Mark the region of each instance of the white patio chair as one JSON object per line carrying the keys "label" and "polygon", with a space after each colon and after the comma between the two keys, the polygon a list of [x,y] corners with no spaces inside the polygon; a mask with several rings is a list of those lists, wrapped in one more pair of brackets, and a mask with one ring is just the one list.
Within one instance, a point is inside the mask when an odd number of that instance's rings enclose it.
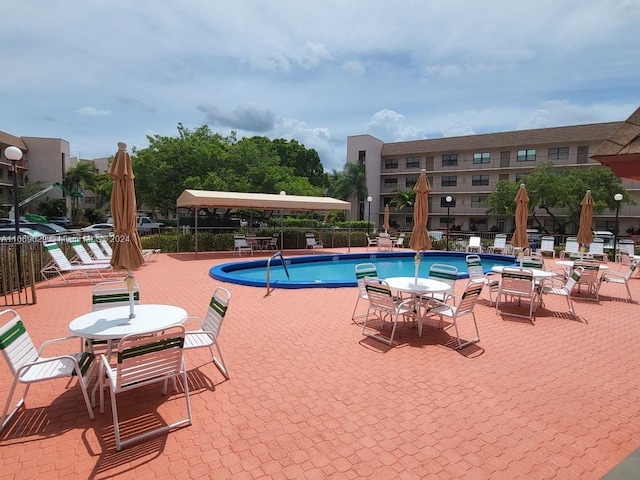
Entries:
{"label": "white patio chair", "polygon": [[[534,279],[532,270],[516,267],[505,267],[502,271],[501,278],[496,301],[496,313],[500,315],[503,314],[527,319],[534,323],[534,313],[536,309],[539,298],[539,291]],[[500,308],[503,298],[512,300],[517,299],[520,305],[523,298],[529,302],[529,311],[527,315],[509,312],[502,312]]]}
{"label": "white patio chair", "polygon": [[562,284],[558,284],[559,278],[553,278],[542,286],[541,291],[541,302],[544,307],[544,294],[551,295],[559,295],[565,297],[569,307],[569,311],[575,319],[576,316],[571,297],[572,291],[576,284],[579,280],[584,270],[584,268],[580,266],[574,268],[570,276]]}
{"label": "white patio chair", "polygon": [[616,256],[615,259],[616,262],[622,263],[622,259],[626,254],[626,258],[633,259],[635,252],[635,244],[633,240],[629,239],[622,239],[618,241]]}
{"label": "white patio chair", "polygon": [[82,243],[77,239],[73,239],[70,243],[74,251],[75,255],[71,261],[77,261],[77,263],[84,265],[94,265],[105,268],[111,268],[110,264],[108,260],[99,260],[92,258]]}
{"label": "white patio chair", "polygon": [[476,252],[481,253],[482,251],[481,237],[477,236],[470,236],[468,244],[466,248],[466,252]]}
{"label": "white patio chair", "polygon": [[[369,302],[369,307],[363,323],[363,335],[374,338],[393,347],[393,339],[398,321],[399,317],[402,316],[406,319],[408,317],[415,319],[415,299],[409,298],[404,300],[395,298],[389,286],[385,281],[369,277],[364,277],[364,284]],[[380,330],[384,328],[385,317],[390,316],[393,324],[390,336],[386,338],[378,334],[370,333],[367,329],[367,323],[371,314],[375,314],[380,319]]]}
{"label": "white patio chair", "polygon": [[[176,326],[165,329],[149,332],[150,336],[141,337],[137,336],[126,336],[119,342],[117,360],[117,364],[113,367],[109,365],[109,360],[102,354],[101,363],[104,374],[100,374],[100,412],[104,414],[104,386],[108,386],[110,391],[116,447],[118,451],[130,444],[168,431],[181,426],[191,425],[192,419],[186,371],[184,367],[183,354],[183,346],[185,339],[185,330],[183,326]],[[125,440],[121,440],[120,425],[117,404],[117,394],[159,382],[163,382],[162,394],[166,396],[168,379],[181,378],[186,403],[187,417],[173,423],[129,437]]]}
{"label": "white patio chair", "polygon": [[277,233],[272,235],[272,238],[265,243],[265,248],[268,250],[274,250],[274,251],[278,250],[278,246],[279,234],[278,235]]}
{"label": "white patio chair", "polygon": [[594,238],[592,243],[589,244],[589,248],[588,253],[592,255],[596,259],[603,261],[608,261],[608,255],[604,251],[604,239],[600,238]]}
{"label": "white patio chair", "polygon": [[85,241],[85,242],[91,253],[95,259],[104,263],[109,263],[111,259],[111,255],[107,256],[102,249],[94,239],[90,238]]}
{"label": "white patio chair", "polygon": [[582,287],[585,286],[588,294],[592,296],[585,299],[599,301],[599,293],[598,293],[600,284],[599,280],[600,268],[599,262],[586,260],[576,260],[574,263],[574,269],[578,267],[583,267],[583,271],[579,279],[574,287],[573,292],[581,292]]}
{"label": "white patio chair", "polygon": [[100,246],[104,251],[106,255],[106,256],[111,257],[113,253],[112,247],[109,243],[104,237],[96,236],[96,240],[97,240]]}
{"label": "white patio chair", "polygon": [[439,264],[435,263],[430,266],[428,274],[428,278],[434,279],[450,285],[450,289],[448,291],[441,293],[432,293],[423,297],[427,299],[434,299],[446,303],[451,297],[455,301],[453,295],[455,288],[455,283],[458,278],[458,270],[455,266],[447,264]]}
{"label": "white patio chair", "polygon": [[[441,329],[445,318],[451,320],[454,326],[459,350],[469,345],[474,344],[480,341],[480,337],[477,323],[474,311],[475,306],[485,283],[476,281],[470,280],[467,285],[463,294],[457,301],[457,306],[439,302],[428,308],[426,315],[439,315],[440,325]],[[460,318],[471,315],[475,329],[475,337],[465,342],[461,341],[458,323]]]}
{"label": "white patio chair", "polygon": [[634,259],[629,266],[625,273],[617,272],[605,272],[600,276],[599,283],[597,290],[599,290],[603,283],[623,285],[625,286],[627,291],[629,300],[633,301],[632,295],[631,291],[629,287],[629,281],[632,276],[636,270],[640,261],[640,260]]}
{"label": "white patio chair", "polygon": [[507,234],[497,234],[494,238],[494,242],[492,246],[488,247],[488,252],[496,254],[502,254],[506,253],[507,247]]}
{"label": "white patio chair", "polygon": [[357,264],[354,269],[358,287],[359,288],[358,297],[352,315],[352,321],[367,315],[366,313],[356,314],[356,313],[360,299],[368,301],[368,295],[364,283],[364,277],[378,278],[378,274],[376,265],[372,263],[363,263],[361,264]]}
{"label": "white patio chair", "polygon": [[500,284],[499,275],[493,274],[485,273],[482,265],[482,261],[480,256],[476,254],[471,254],[466,256],[467,269],[470,281],[479,282],[484,284],[488,287],[490,303],[493,304],[492,292],[497,292]]}
{"label": "white patio chair", "polygon": [[[231,296],[230,291],[222,287],[217,287],[214,292],[208,306],[206,314],[203,320],[198,317],[188,317],[186,322],[193,321],[199,323],[199,328],[195,330],[190,330],[186,331],[184,350],[207,347],[211,353],[212,361],[224,376],[229,379],[229,374],[220,349],[218,341],[223,322],[229,307]],[[217,358],[213,350],[214,345],[217,351]]]}
{"label": "white patio chair", "polygon": [[[51,275],[58,275],[66,283],[73,279],[81,278],[91,281],[93,275],[103,279],[105,278],[103,274],[106,273],[111,274],[113,271],[109,264],[82,265],[72,264],[58,245],[54,242],[44,243],[45,248],[51,257],[51,261],[44,266],[41,270],[41,275],[47,282],[51,286],[49,279]],[[65,277],[65,273],[70,275]]]}
{"label": "white patio chair", "polygon": [[380,234],[378,238],[378,251],[391,251],[393,247],[393,242],[391,238],[388,234]]}
{"label": "white patio chair", "polygon": [[307,233],[306,235],[305,233],[306,244],[306,248],[309,249],[309,248],[313,250],[314,251],[318,250],[323,249],[323,243],[315,238],[315,235],[312,233]]}
{"label": "white patio chair", "polygon": [[553,236],[541,236],[541,245],[538,251],[541,255],[548,253],[552,255],[552,258],[555,258],[555,240]]}
{"label": "white patio chair", "polygon": [[560,258],[563,259],[566,257],[570,257],[572,253],[573,254],[579,253],[579,244],[576,237],[567,237],[564,249],[560,253]]}
{"label": "white patio chair", "polygon": [[253,255],[253,248],[251,244],[247,241],[246,237],[242,236],[234,236],[234,253],[240,256],[244,253]]}
{"label": "white patio chair", "polygon": [[377,247],[378,243],[378,238],[371,238],[367,232],[366,236],[367,240],[367,250],[372,246]]}
{"label": "white patio chair", "polygon": [[404,248],[405,233],[401,233],[398,237],[398,238],[392,241],[392,247],[395,248]]}
{"label": "white patio chair", "polygon": [[[82,352],[43,358],[42,353],[47,345],[72,339],[77,341],[77,337],[66,337],[45,341],[37,350],[26,330],[20,316],[15,310],[8,309],[0,312],[0,321],[3,322],[0,328],[0,348],[13,376],[13,381],[0,420],[0,431],[6,426],[12,417],[24,403],[30,384],[43,381],[61,378],[71,378],[75,376],[78,380],[90,419],[94,420],[94,415],[88,395],[87,388],[94,374],[96,365],[95,356],[89,352]],[[21,397],[10,413],[8,413],[15,390],[18,383],[24,384],[25,388]]]}

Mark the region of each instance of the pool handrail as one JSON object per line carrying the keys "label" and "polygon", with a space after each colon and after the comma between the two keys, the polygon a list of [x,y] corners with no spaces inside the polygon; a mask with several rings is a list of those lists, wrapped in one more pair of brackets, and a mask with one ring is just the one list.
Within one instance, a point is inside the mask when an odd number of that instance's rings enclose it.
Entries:
{"label": "pool handrail", "polygon": [[277,257],[280,257],[285,272],[288,280],[290,280],[290,276],[286,265],[285,260],[281,252],[279,251],[271,256],[267,261],[266,272],[266,284],[267,292],[265,296],[269,296],[272,289],[270,287],[270,272],[271,260]]}

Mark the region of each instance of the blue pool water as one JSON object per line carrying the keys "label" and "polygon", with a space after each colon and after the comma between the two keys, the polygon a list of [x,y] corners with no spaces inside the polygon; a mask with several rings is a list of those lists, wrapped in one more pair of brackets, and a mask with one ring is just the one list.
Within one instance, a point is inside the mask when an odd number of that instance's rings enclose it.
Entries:
{"label": "blue pool water", "polygon": [[[271,260],[270,283],[272,288],[328,288],[356,286],[354,267],[359,263],[373,263],[377,266],[379,278],[398,276],[415,276],[414,252],[409,252],[369,253],[300,256],[284,259],[290,278],[286,276],[285,270],[279,258]],[[211,268],[209,274],[212,278],[226,282],[251,286],[266,287],[266,273],[267,259],[260,259],[222,264]],[[434,263],[443,263],[458,267],[458,278],[467,278],[468,274],[465,259],[467,253],[457,252],[428,251],[423,253],[419,269],[419,276],[427,277],[430,265]],[[514,263],[513,257],[499,255],[481,254],[484,272],[489,272],[494,265],[510,265]]]}

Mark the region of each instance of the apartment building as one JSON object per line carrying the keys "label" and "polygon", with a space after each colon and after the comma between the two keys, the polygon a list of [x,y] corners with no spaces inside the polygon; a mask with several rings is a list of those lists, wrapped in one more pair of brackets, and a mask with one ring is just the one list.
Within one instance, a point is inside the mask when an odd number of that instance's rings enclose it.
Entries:
{"label": "apartment building", "polygon": [[[557,166],[575,169],[595,168],[607,168],[591,158],[592,153],[621,126],[623,121],[486,134],[386,143],[369,135],[348,136],[347,145],[347,163],[364,162],[368,189],[372,202],[353,202],[352,218],[369,218],[380,226],[385,206],[395,197],[398,191],[408,191],[412,189],[422,169],[426,169],[432,190],[429,196],[429,229],[434,230],[457,226],[463,230],[510,232],[515,224],[511,215],[487,215],[486,200],[501,179],[517,182],[537,167],[550,162]],[[636,205],[622,205],[619,212],[620,231],[623,235],[628,226],[638,227],[640,212],[640,181],[623,180],[623,185],[635,199]],[[411,229],[413,225],[413,212],[409,209],[398,211],[391,207],[390,222],[401,229]],[[615,226],[615,212],[604,211],[601,215],[594,215],[594,230],[613,230]],[[556,227],[552,218],[541,211],[535,211],[547,231],[554,232]]]}

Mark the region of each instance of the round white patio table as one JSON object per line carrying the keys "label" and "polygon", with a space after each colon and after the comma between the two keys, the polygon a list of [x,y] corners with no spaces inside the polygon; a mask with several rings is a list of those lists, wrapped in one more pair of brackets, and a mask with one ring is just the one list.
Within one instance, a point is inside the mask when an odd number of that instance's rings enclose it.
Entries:
{"label": "round white patio table", "polygon": [[444,293],[453,289],[449,284],[438,280],[418,277],[416,282],[416,277],[389,277],[384,279],[391,289],[400,292],[413,294],[416,301],[416,310],[418,313],[418,328],[419,338],[422,334],[423,316],[421,305],[422,304],[419,300],[421,296],[436,293]]}
{"label": "round white patio table", "polygon": [[79,337],[95,340],[109,340],[120,339],[128,335],[139,335],[184,323],[188,315],[185,309],[173,305],[151,304],[139,304],[134,307],[135,318],[129,318],[130,309],[129,305],[104,309],[82,315],[71,321],[68,328],[70,333]]}
{"label": "round white patio table", "polygon": [[[556,262],[557,265],[563,266],[567,268],[572,268],[574,265],[574,261],[561,260]],[[607,265],[603,263],[599,263],[599,270],[607,270],[609,269],[608,265]]]}
{"label": "round white patio table", "polygon": [[[531,271],[535,280],[542,280],[554,277],[558,274],[557,273],[550,271],[540,269],[536,268],[526,267],[522,267],[523,269]],[[493,272],[502,273],[503,268],[522,268],[518,266],[507,266],[499,265],[491,267]]]}

